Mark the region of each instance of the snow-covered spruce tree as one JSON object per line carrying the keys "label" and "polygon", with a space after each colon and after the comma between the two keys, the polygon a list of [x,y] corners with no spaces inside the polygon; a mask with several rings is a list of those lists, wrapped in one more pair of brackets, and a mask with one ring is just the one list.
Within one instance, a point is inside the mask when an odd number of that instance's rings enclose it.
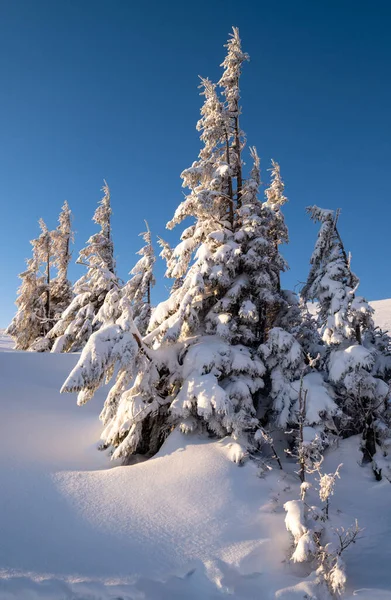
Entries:
{"label": "snow-covered spruce tree", "polygon": [[[241,132],[236,131],[239,109],[235,112],[228,98],[238,97],[240,68],[247,56],[238,49],[238,34],[234,31],[235,45],[229,46],[228,53],[234,52],[236,57],[229,65],[232,81],[226,76],[224,84],[227,106],[220,102],[214,85],[208,80],[201,80],[205,99],[198,125],[203,145],[197,161],[182,173],[183,185],[190,190],[167,227],[171,228],[191,216],[195,223],[183,231],[181,243],[166,255],[168,262],[167,275],[181,282],[166,301],[160,304],[153,312],[147,336],[139,343],[137,357],[120,370],[105,405],[102,415],[106,427],[102,437],[104,445],[115,446],[114,456],[118,457],[141,451],[151,455],[157,448],[155,441],[172,425],[179,423],[184,431],[191,431],[200,426],[220,435],[231,433],[241,441],[256,425],[253,396],[262,385],[263,364],[251,348],[237,341],[233,315],[217,303],[232,286],[239,269],[240,246],[234,239],[234,210],[242,191],[240,152],[243,144]],[[89,399],[106,374],[112,372],[112,351],[108,350],[95,368],[97,348],[109,331],[104,328],[92,336],[77,366],[64,385],[63,391],[79,391],[79,402]],[[113,336],[126,334],[122,324],[118,321],[112,326],[123,331]],[[138,337],[133,323],[126,326]],[[230,97],[229,85],[234,88]]]}
{"label": "snow-covered spruce tree", "polygon": [[[24,315],[27,305],[34,307],[36,318],[32,317],[35,324],[30,331],[22,332],[22,336],[25,341],[17,347],[34,351],[43,351],[49,349],[50,343],[46,336],[47,332],[51,329],[56,319],[58,292],[57,278],[52,279],[52,270],[55,265],[58,269],[57,231],[49,231],[44,221],[40,218],[39,223],[41,230],[39,237],[31,241],[33,248],[33,259],[28,262],[28,269],[20,277],[27,283],[18,290],[23,294],[22,306]],[[24,318],[20,320],[18,316],[19,327],[23,327]],[[16,332],[14,325],[8,330]],[[31,292],[30,301],[26,296]],[[26,346],[28,338],[30,343]],[[58,270],[59,276],[62,270]]]}
{"label": "snow-covered spruce tree", "polygon": [[100,231],[90,237],[85,248],[81,250],[77,262],[87,267],[87,273],[76,282],[73,288],[74,298],[59,320],[50,331],[47,337],[55,342],[51,352],[68,352],[80,350],[86,343],[94,330],[98,329],[101,324],[94,319],[105,299],[107,293],[118,286],[118,282],[114,269],[113,244],[111,234],[111,218],[110,191],[105,181],[103,188],[104,196],[99,203],[92,220],[100,227]]}
{"label": "snow-covered spruce tree", "polygon": [[240,342],[255,348],[262,341],[265,330],[267,308],[276,301],[275,293],[279,293],[273,279],[272,263],[274,251],[268,237],[268,220],[271,212],[261,204],[258,198],[260,183],[260,164],[256,149],[250,149],[253,160],[253,167],[248,178],[242,187],[240,198],[240,204],[235,212],[234,227],[234,240],[238,248],[235,272],[230,286],[222,296],[213,306],[207,317],[207,326],[213,329],[213,324],[225,314],[230,324],[230,340]]}
{"label": "snow-covered spruce tree", "polygon": [[[88,400],[106,376],[113,374],[113,348],[130,330],[138,346],[137,356],[121,366],[102,413],[105,428],[102,438],[104,447],[113,446],[115,458],[138,452],[153,454],[166,431],[178,423],[184,432],[202,428],[221,436],[230,434],[248,447],[258,426],[256,415],[257,394],[264,384],[265,367],[257,350],[261,341],[270,346],[262,348],[271,375],[282,355],[285,359],[283,385],[293,390],[287,407],[280,398],[283,391],[276,386],[273,409],[277,416],[284,410],[292,422],[298,395],[298,388],[305,355],[295,337],[277,325],[284,320],[290,324],[288,312],[292,307],[291,295],[281,291],[280,274],[287,266],[279,253],[279,245],[288,239],[281,209],[286,200],[278,165],[273,162],[272,181],[263,204],[256,198],[260,184],[259,163],[256,151],[252,151],[254,165],[249,178],[243,181],[241,153],[245,138],[239,128],[239,79],[242,62],[248,58],[240,49],[238,33],[236,29],[229,45],[224,74],[220,82],[226,101],[220,102],[216,86],[206,79],[202,80],[204,103],[197,126],[203,145],[197,161],[182,173],[183,184],[189,191],[167,227],[172,228],[190,216],[194,223],[183,231],[179,245],[172,249],[162,241],[163,255],[167,262],[167,276],[176,280],[170,296],[153,311],[147,335],[141,340],[134,323],[120,317],[92,336],[77,366],[64,385],[63,391],[79,391],[79,403]],[[322,419],[323,409],[310,406],[318,421]],[[323,387],[323,381],[316,381],[316,387]],[[243,450],[235,456],[240,461]],[[99,347],[105,348],[103,359]]]}
{"label": "snow-covered spruce tree", "polygon": [[[155,283],[155,279],[153,273],[153,269],[156,259],[153,248],[151,234],[147,223],[147,231],[140,234],[145,242],[145,245],[136,253],[142,256],[130,272],[132,276],[126,284],[121,288],[115,287],[109,291],[102,306],[95,317],[95,321],[104,326],[115,323],[121,316],[121,310],[128,310],[128,306],[131,306],[132,312],[132,317],[136,328],[141,336],[145,334],[148,326],[151,314],[151,289]],[[127,298],[127,302],[121,302],[122,298]]]}
{"label": "snow-covered spruce tree", "polygon": [[152,243],[151,233],[146,221],[146,232],[140,234],[146,244],[137,252],[141,257],[133,268],[130,273],[133,277],[128,281],[124,287],[123,292],[131,301],[134,322],[141,335],[145,335],[148,327],[151,315],[151,290],[155,283],[155,279],[153,274],[153,270],[156,259]]}
{"label": "snow-covered spruce tree", "polygon": [[[71,255],[68,247],[73,238],[73,234],[71,230],[71,212],[66,201],[59,216],[59,225],[54,231],[48,232],[45,224],[41,222],[42,233],[37,242],[38,261],[44,265],[44,275],[40,277],[41,286],[45,294],[46,317],[41,335],[30,348],[30,350],[40,352],[49,351],[53,344],[53,340],[47,335],[52,329],[72,300],[72,287],[67,277],[67,270]],[[56,277],[51,277],[51,272],[54,267],[57,271]]]}
{"label": "snow-covered spruce tree", "polygon": [[315,300],[319,301],[318,320],[327,348],[327,352],[324,360],[329,380],[333,384],[339,405],[345,417],[342,421],[343,434],[348,435],[361,433],[363,437],[362,451],[365,461],[371,462],[376,478],[381,478],[381,455],[387,452],[382,442],[390,437],[389,386],[382,378],[383,374],[380,365],[389,362],[385,356],[382,362],[381,345],[376,345],[375,330],[372,318],[372,309],[364,299],[355,295],[359,281],[350,269],[350,258],[346,252],[337,228],[337,220],[332,211],[311,207],[308,211],[313,219],[322,223],[311,261],[311,269],[307,283],[303,289],[303,296],[306,301]]}
{"label": "snow-covered spruce tree", "polygon": [[12,337],[15,343],[15,350],[28,350],[35,340],[42,335],[42,325],[45,320],[45,305],[42,296],[42,289],[37,278],[38,265],[36,256],[34,251],[33,258],[27,260],[27,269],[18,276],[22,282],[18,290],[18,297],[16,301],[17,311],[12,321],[5,332]]}
{"label": "snow-covered spruce tree", "polygon": [[52,232],[53,264],[57,271],[56,277],[53,278],[51,284],[51,300],[55,323],[61,316],[61,315],[71,302],[72,298],[72,287],[71,283],[68,279],[68,268],[71,258],[70,244],[73,242],[73,233],[71,227],[72,213],[66,200],[59,215],[59,224],[56,229]]}
{"label": "snow-covered spruce tree", "polygon": [[269,257],[272,286],[274,293],[274,301],[269,301],[266,313],[266,320],[265,327],[266,333],[273,326],[282,307],[287,308],[284,296],[281,291],[280,275],[289,267],[279,252],[279,246],[284,243],[288,243],[289,239],[287,226],[281,209],[287,201],[284,191],[285,187],[281,177],[280,168],[278,163],[272,160],[271,177],[271,185],[265,190],[266,201],[263,206],[263,211],[270,213],[266,214],[267,228],[266,234],[269,245],[268,251]]}
{"label": "snow-covered spruce tree", "polygon": [[51,269],[53,265],[53,241],[52,232],[49,231],[43,219],[39,219],[39,223],[41,230],[41,234],[33,243],[35,256],[36,256],[39,272],[38,282],[40,287],[41,293],[44,297],[45,313],[45,318],[42,322],[42,328],[40,337],[44,337],[46,333],[50,330],[53,318],[51,296]]}
{"label": "snow-covered spruce tree", "polygon": [[[241,71],[243,63],[249,60],[249,54],[242,52],[241,42],[238,28],[233,27],[233,31],[226,45],[227,51],[226,57],[221,65],[224,69],[222,76],[218,83],[219,86],[225,99],[224,106],[224,116],[226,124],[225,129],[226,161],[230,168],[231,178],[236,178],[236,197],[237,205],[240,207],[243,181],[241,152],[245,143],[245,138],[243,133],[240,128],[239,119],[241,112],[241,108],[239,104],[240,98],[240,81]],[[228,181],[229,187],[229,193],[232,197],[232,179]]]}
{"label": "snow-covered spruce tree", "polygon": [[338,344],[345,341],[356,341],[361,344],[362,330],[373,327],[372,315],[373,310],[363,298],[354,296],[360,280],[350,269],[350,258],[346,252],[337,228],[337,222],[338,214],[335,216],[333,211],[322,209],[314,206],[307,209],[311,219],[321,224],[320,230],[310,262],[311,267],[307,282],[302,291],[302,296],[305,301],[317,299],[319,303],[318,314],[318,324],[322,331],[323,340],[328,344]]}
{"label": "snow-covered spruce tree", "polygon": [[[305,420],[306,427],[316,426],[324,439],[325,420],[330,419],[338,410],[312,358],[316,356],[320,340],[313,322],[309,315],[303,318],[303,312],[294,293],[281,290],[280,275],[288,266],[279,251],[279,245],[288,242],[288,233],[281,208],[287,201],[278,163],[272,161],[271,185],[265,190],[266,201],[261,203],[258,198],[260,180],[259,161],[256,151],[252,148],[253,168],[243,187],[241,206],[237,210],[235,238],[241,249],[239,275],[234,281],[233,286],[217,304],[222,305],[233,313],[236,324],[235,332],[238,339],[257,350],[267,369],[265,394],[260,408],[264,413],[263,422],[268,421],[267,416],[271,410],[273,423],[284,429],[289,425],[298,425],[298,412],[300,379],[304,373],[304,385],[308,393]],[[312,360],[312,368],[307,366]]]}
{"label": "snow-covered spruce tree", "polygon": [[[159,255],[166,263],[167,270],[169,270],[173,264],[173,250],[169,244],[169,243],[164,240],[160,237],[158,237],[158,244],[162,249]],[[183,277],[176,277],[170,289],[170,294],[172,293],[182,286],[183,282]]]}

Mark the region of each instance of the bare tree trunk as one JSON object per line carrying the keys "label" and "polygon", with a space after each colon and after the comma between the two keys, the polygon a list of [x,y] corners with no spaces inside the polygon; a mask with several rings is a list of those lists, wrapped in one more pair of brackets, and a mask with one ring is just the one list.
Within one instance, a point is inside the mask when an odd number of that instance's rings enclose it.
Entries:
{"label": "bare tree trunk", "polygon": [[303,395],[303,376],[300,383],[299,398],[299,450],[298,454],[299,470],[299,476],[302,483],[305,481],[305,465],[304,442],[304,428],[306,409],[306,405],[307,391],[306,389]]}
{"label": "bare tree trunk", "polygon": [[45,328],[47,331],[50,327],[49,323],[51,306],[50,280],[50,250],[48,250],[47,254],[46,277],[47,290],[46,291],[46,304],[45,311],[47,322],[45,326]]}
{"label": "bare tree trunk", "polygon": [[[234,220],[233,203],[233,192],[232,179],[231,175],[229,175],[228,180],[228,195],[231,201],[229,203],[229,219],[231,223],[232,227],[233,225]],[[229,143],[229,142],[227,130],[225,128],[226,153],[226,161],[229,167],[230,167]]]}
{"label": "bare tree trunk", "polygon": [[[240,144],[239,125],[239,115],[235,119],[235,148],[237,156],[237,185],[236,196],[237,206],[240,207],[241,205],[241,198],[243,182],[242,179],[242,175],[241,152]],[[239,109],[237,106],[237,113]]]}
{"label": "bare tree trunk", "polygon": [[[71,257],[69,249],[70,245],[70,233],[67,237],[66,250],[66,265],[68,266],[65,268],[68,269],[68,267],[70,260]],[[66,271],[64,274],[64,278],[67,279],[67,270]]]}
{"label": "bare tree trunk", "polygon": [[355,332],[357,343],[361,345],[362,341],[361,330],[360,326],[357,322],[355,325]]}

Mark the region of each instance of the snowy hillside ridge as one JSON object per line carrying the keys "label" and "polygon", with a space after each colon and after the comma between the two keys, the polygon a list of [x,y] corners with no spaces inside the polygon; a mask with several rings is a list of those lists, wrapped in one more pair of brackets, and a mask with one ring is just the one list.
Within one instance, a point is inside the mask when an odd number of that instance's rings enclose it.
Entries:
{"label": "snowy hillside ridge", "polygon": [[[106,183],[93,220],[98,227],[78,256],[85,273],[71,288],[67,276],[72,236],[70,210],[65,204],[56,231],[49,231],[42,220],[18,293],[16,315],[7,329],[18,352],[0,353],[2,390],[7,428],[0,438],[6,496],[1,534],[8,544],[0,553],[12,594],[21,581],[26,590],[48,574],[52,586],[62,580],[69,597],[107,597],[114,590],[116,600],[193,596],[329,600],[346,599],[362,587],[387,592],[389,563],[386,547],[390,534],[391,462],[391,336],[375,325],[373,307],[359,293],[359,281],[340,233],[340,211],[308,205],[306,212],[317,232],[307,279],[299,294],[282,288],[283,273],[289,268],[280,247],[290,242],[284,211],[287,200],[280,164],[272,158],[268,184],[262,189],[261,160],[255,146],[246,147],[247,135],[240,129],[242,71],[250,57],[242,48],[238,29],[234,26],[227,41],[220,80],[201,79],[202,106],[197,126],[201,149],[181,174],[184,197],[165,227],[182,229],[173,248],[160,238],[166,274],[173,282],[165,300],[153,308],[151,297],[155,252],[148,224],[138,259],[126,284],[116,276],[112,230],[110,189]],[[76,424],[77,405],[87,405]],[[97,418],[98,412],[103,430],[96,436]],[[43,546],[30,551],[38,536]],[[55,293],[56,278],[64,292]],[[92,454],[97,438],[100,453]],[[244,168],[249,155],[252,167]]]}
{"label": "snowy hillside ridge", "polygon": [[[374,317],[375,325],[384,331],[391,332],[391,299],[385,299],[381,300],[375,300],[369,302],[370,306],[374,309]],[[308,302],[307,305],[311,314],[316,314],[317,307],[317,303]]]}
{"label": "snowy hillside ridge", "polygon": [[370,304],[375,311],[374,318],[376,325],[385,331],[391,332],[391,299],[385,299],[383,300],[371,301]]}
{"label": "snowy hillside ridge", "polygon": [[0,351],[8,350],[10,351],[14,349],[14,345],[15,345],[13,340],[10,336],[5,333],[5,329],[0,329]]}
{"label": "snowy hillside ridge", "polygon": [[[16,314],[6,331],[15,339],[15,349],[56,353],[82,352],[60,391],[78,394],[79,405],[89,402],[104,383],[111,383],[100,417],[102,421],[101,448],[126,464],[135,456],[153,457],[159,450],[170,431],[178,427],[182,433],[206,433],[235,440],[238,450],[230,456],[240,465],[248,456],[262,456],[265,442],[272,448],[275,428],[285,433],[285,444],[299,461],[301,473],[317,464],[322,453],[339,438],[361,434],[363,461],[372,463],[374,476],[380,480],[389,468],[382,465],[391,441],[391,416],[389,408],[389,384],[391,380],[391,337],[375,328],[372,307],[359,293],[359,277],[352,271],[351,257],[339,232],[340,209],[332,210],[313,205],[305,209],[318,231],[306,281],[298,295],[282,287],[283,274],[289,267],[280,249],[290,241],[284,213],[287,200],[283,170],[273,157],[264,188],[260,156],[255,146],[247,146],[248,135],[240,128],[242,110],[241,79],[250,56],[243,49],[238,27],[233,27],[226,44],[218,81],[201,78],[202,105],[196,126],[201,148],[180,175],[185,193],[165,228],[181,230],[173,247],[159,239],[167,277],[174,280],[165,300],[152,308],[151,289],[155,283],[153,239],[149,228],[142,234],[144,245],[125,285],[116,275],[113,241],[111,195],[106,181],[93,220],[98,227],[79,254],[77,262],[87,270],[70,289],[67,276],[72,238],[71,213],[67,203],[63,206],[57,229],[51,232],[40,219],[41,234],[31,242],[33,253],[20,277]],[[305,302],[319,301],[316,317],[308,313]],[[311,441],[303,439],[303,426],[315,430]],[[337,553],[325,571],[337,572]],[[54,283],[57,279],[65,293],[58,296]]]}
{"label": "snowy hillside ridge", "polygon": [[[77,360],[77,355],[0,352],[2,432],[0,440],[0,562],[0,600],[112,600],[117,597],[126,600],[189,600],[229,598],[248,600],[263,598],[286,600],[303,599],[305,592],[312,599],[324,600],[314,582],[315,576],[288,561],[292,549],[290,535],[286,529],[284,504],[301,494],[293,462],[285,462],[283,473],[277,467],[260,479],[258,464],[249,461],[240,469],[230,461],[229,456],[236,448],[229,438],[211,442],[201,436],[172,433],[155,458],[129,467],[106,468],[110,464],[105,454],[95,451],[95,441],[99,433],[98,413],[104,398],[104,392],[80,410],[72,397],[59,395],[60,384]],[[346,552],[348,587],[345,599],[390,600],[389,559],[391,485],[387,481],[375,482],[369,467],[359,468],[358,440],[354,437],[342,442],[325,457],[324,472],[332,472],[342,462],[341,475],[330,503],[330,514],[336,525],[349,527],[356,517],[364,531],[360,540]]]}

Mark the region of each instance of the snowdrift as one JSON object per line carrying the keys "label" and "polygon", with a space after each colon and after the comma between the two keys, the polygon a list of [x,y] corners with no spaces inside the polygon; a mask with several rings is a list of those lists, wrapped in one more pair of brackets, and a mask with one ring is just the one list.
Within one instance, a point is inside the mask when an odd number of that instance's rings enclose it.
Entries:
{"label": "snowdrift", "polygon": [[[114,466],[95,446],[101,429],[98,419],[104,396],[104,390],[89,404],[79,409],[72,395],[60,395],[58,390],[77,360],[77,356],[10,352],[9,340],[2,338],[0,358],[1,404],[0,473],[0,599],[134,600],[217,599],[225,597],[246,600],[276,598],[283,599],[324,598],[314,595],[313,578],[301,566],[290,564],[291,541],[284,522],[284,503],[300,496],[294,465],[287,463],[285,472],[276,469],[261,479],[254,462],[238,468],[227,456],[235,450],[231,440],[213,441],[174,432],[154,459],[127,467]],[[391,484],[386,480],[375,482],[370,470],[359,466],[358,439],[351,438],[327,455],[324,471],[331,472],[342,461],[341,479],[331,500],[331,514],[337,526],[348,526],[357,518],[364,530],[358,543],[347,551],[348,598],[360,600],[391,600],[391,562]]]}

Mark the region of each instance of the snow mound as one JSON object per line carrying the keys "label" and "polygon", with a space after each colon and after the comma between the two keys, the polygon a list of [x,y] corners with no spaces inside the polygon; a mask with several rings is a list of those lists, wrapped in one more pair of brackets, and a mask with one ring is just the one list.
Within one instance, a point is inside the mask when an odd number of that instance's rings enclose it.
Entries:
{"label": "snow mound", "polygon": [[[391,299],[385,299],[383,300],[378,300],[369,302],[370,306],[374,309],[375,312],[373,316],[376,326],[377,326],[384,331],[387,331],[391,333]],[[308,302],[307,304],[310,314],[316,314],[317,308],[317,303]]]}
{"label": "snow mound", "polygon": [[0,329],[0,352],[11,351],[13,350],[14,344],[14,343],[11,337],[5,334],[5,330],[4,329]]}
{"label": "snow mound", "polygon": [[[252,461],[239,468],[229,460],[229,453],[235,449],[231,439],[217,441],[173,432],[155,458],[127,467],[112,466],[106,455],[95,448],[101,429],[98,418],[105,391],[100,391],[94,400],[80,409],[72,395],[59,395],[60,385],[76,363],[77,355],[42,354],[4,351],[0,353],[1,409],[0,462],[0,600],[120,600],[187,600],[231,598],[249,600],[261,598],[302,599],[304,595],[319,600],[314,579],[288,560],[292,553],[291,538],[285,526],[284,504],[299,497],[299,483],[292,473],[295,465],[286,463],[287,473],[275,469],[264,478],[258,477],[258,468]],[[359,542],[346,552],[349,600],[391,600],[391,585],[389,576],[391,520],[390,513],[391,487],[388,481],[375,482],[371,470],[359,466],[358,440],[351,437],[327,455],[324,465],[325,472],[333,472],[340,462],[344,464],[331,504],[331,515],[337,526],[347,527],[357,518],[364,531]]]}
{"label": "snow mound", "polygon": [[379,326],[382,330],[387,331],[391,333],[391,299],[387,299],[383,300],[373,301],[369,303],[375,311],[374,315],[374,319],[377,326]]}

